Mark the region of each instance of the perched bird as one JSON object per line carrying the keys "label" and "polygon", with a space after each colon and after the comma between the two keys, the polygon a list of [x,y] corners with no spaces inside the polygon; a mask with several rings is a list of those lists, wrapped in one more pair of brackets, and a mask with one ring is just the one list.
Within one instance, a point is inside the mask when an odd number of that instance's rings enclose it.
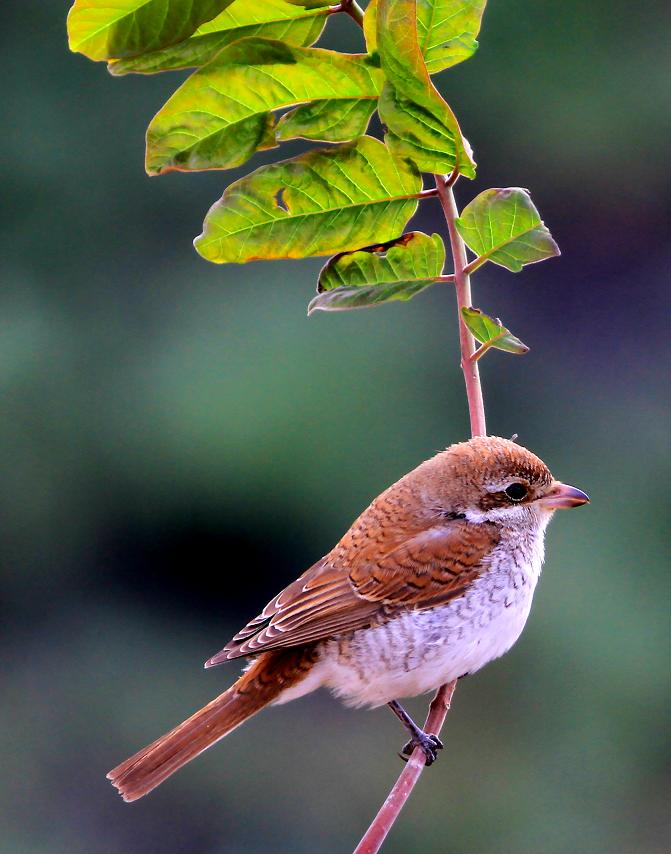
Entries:
{"label": "perched bird", "polygon": [[544,557],[544,533],[555,509],[579,506],[590,500],[584,492],[556,481],[540,458],[512,441],[494,437],[478,438],[452,446],[417,467],[376,498],[329,553],[283,590],[220,651],[206,662],[206,668],[243,656],[253,657],[250,666],[230,688],[180,725],[116,767],[107,775],[126,801],[137,800],[265,706],[288,702],[324,685],[349,705],[375,707],[388,703],[412,734],[405,753],[420,745],[430,765],[441,745],[437,737],[421,731],[398,703],[398,698],[422,694],[478,669],[506,652],[516,642],[527,620]]}

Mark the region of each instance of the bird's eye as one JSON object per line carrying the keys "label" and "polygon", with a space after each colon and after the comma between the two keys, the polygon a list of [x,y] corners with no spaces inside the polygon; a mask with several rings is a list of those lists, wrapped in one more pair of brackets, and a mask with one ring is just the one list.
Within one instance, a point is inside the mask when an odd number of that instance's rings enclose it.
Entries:
{"label": "bird's eye", "polygon": [[518,502],[523,500],[527,495],[528,490],[524,484],[515,482],[510,484],[505,490],[505,494],[513,501]]}

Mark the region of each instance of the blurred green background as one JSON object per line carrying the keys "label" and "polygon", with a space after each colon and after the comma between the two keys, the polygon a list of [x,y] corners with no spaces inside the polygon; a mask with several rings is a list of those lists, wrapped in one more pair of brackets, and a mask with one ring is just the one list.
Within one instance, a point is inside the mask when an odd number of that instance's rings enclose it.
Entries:
{"label": "blurred green background", "polygon": [[[139,803],[125,806],[105,780],[105,771],[216,695],[236,677],[237,664],[205,672],[201,664],[276,592],[329,548],[374,494],[434,452],[468,434],[458,359],[453,294],[438,287],[406,305],[305,319],[320,261],[217,267],[200,260],[190,246],[208,207],[239,172],[145,178],[142,163],[145,125],[178,82],[175,76],[114,78],[66,48],[64,2],[3,1],[4,84],[1,330],[3,495],[1,528],[0,851],[56,852],[346,852],[352,849],[396,777],[403,734],[388,710],[349,712],[325,694],[267,711]],[[461,205],[486,186],[527,186],[562,249],[562,257],[514,275],[490,266],[476,276],[475,303],[502,318],[533,350],[523,360],[492,353],[483,366],[490,431],[519,439],[545,459],[557,476],[590,492],[592,506],[557,518],[549,533],[547,564],[527,630],[511,654],[460,685],[445,731],[446,751],[421,782],[384,851],[498,854],[502,852],[668,852],[670,816],[669,676],[669,313],[671,140],[671,10],[667,3],[491,1],[476,58],[439,77],[481,164],[477,182],[457,186]],[[351,20],[331,21],[329,44],[356,51],[360,38]],[[444,229],[433,201],[414,224],[425,230]],[[410,703],[420,717],[427,701]]]}

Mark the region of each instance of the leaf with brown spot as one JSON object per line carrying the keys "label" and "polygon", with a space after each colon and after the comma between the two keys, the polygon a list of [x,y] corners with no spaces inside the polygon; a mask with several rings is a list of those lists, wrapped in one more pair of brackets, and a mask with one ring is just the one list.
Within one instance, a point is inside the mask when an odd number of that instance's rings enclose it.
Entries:
{"label": "leaf with brown spot", "polygon": [[299,258],[314,255],[328,255],[357,248],[362,243],[392,240],[398,237],[418,206],[416,196],[422,188],[421,177],[411,163],[394,158],[383,143],[365,135],[353,143],[334,148],[316,150],[282,162],[263,167],[228,187],[221,200],[211,208],[205,220],[203,233],[194,241],[197,251],[208,260],[218,263],[243,263],[254,259]]}
{"label": "leaf with brown spot", "polygon": [[309,304],[308,315],[316,311],[340,311],[373,306],[396,300],[408,300],[435,283],[442,272],[445,261],[445,249],[442,239],[438,234],[428,235],[421,232],[410,232],[394,240],[340,254],[329,260],[320,273],[318,284],[318,294]]}

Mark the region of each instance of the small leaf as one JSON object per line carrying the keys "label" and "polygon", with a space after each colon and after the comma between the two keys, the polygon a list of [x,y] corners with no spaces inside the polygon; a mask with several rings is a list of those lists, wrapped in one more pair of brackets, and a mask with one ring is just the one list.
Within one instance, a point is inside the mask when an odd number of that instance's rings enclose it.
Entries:
{"label": "small leaf", "polygon": [[312,151],[289,160],[263,167],[228,187],[221,200],[212,207],[206,217],[203,232],[195,241],[196,250],[208,260],[218,263],[234,262],[239,263],[260,259],[305,257],[312,255],[328,255],[357,248],[360,244],[395,239],[417,208],[416,194],[422,189],[421,178],[411,163],[396,160],[383,143],[365,135],[355,142],[335,148]]}
{"label": "small leaf", "polygon": [[514,354],[523,355],[529,351],[529,347],[502,325],[500,320],[493,318],[476,308],[462,307],[461,312],[465,324],[474,337],[487,348],[491,347]]}
{"label": "small leaf", "polygon": [[[433,74],[464,61],[474,54],[478,46],[476,39],[487,0],[424,0],[417,4],[417,21],[418,43],[426,64],[429,74]],[[376,22],[378,0],[372,0],[366,9],[364,24],[367,48],[370,54],[377,49]]]}
{"label": "small leaf", "polygon": [[283,115],[276,126],[276,139],[280,141],[297,138],[327,142],[344,142],[365,134],[372,114],[376,106],[376,101],[372,99],[363,99],[340,100],[329,99],[314,101],[296,108]]}
{"label": "small leaf", "polygon": [[411,158],[421,171],[437,173],[457,172],[471,178],[475,177],[475,166],[469,144],[462,135],[456,117],[431,81],[418,40],[416,0],[377,0],[377,42],[383,67],[387,80],[380,97],[378,107],[380,118],[387,128],[386,141],[397,156]]}
{"label": "small leaf", "polygon": [[489,260],[514,272],[519,272],[525,264],[533,263],[561,254],[559,249],[532,202],[527,190],[520,188],[490,189],[481,193],[465,207],[455,224],[468,247],[479,256],[472,265],[472,271]]}
{"label": "small leaf", "polygon": [[329,99],[349,102],[353,99],[375,101],[382,82],[382,72],[364,55],[343,55],[329,50],[296,47],[279,41],[251,38],[237,41],[225,48],[209,63],[189,77],[152,120],[148,128],[146,168],[150,175],[176,170],[189,171],[229,168],[243,164],[255,151],[275,146],[273,111],[307,101]]}
{"label": "small leaf", "polygon": [[229,44],[242,38],[255,37],[280,40],[290,44],[305,46],[312,44],[319,38],[327,18],[326,10],[306,10],[290,4],[284,0],[266,0],[259,4],[253,4],[240,0],[227,9],[215,18],[200,26],[190,38],[170,47],[148,52],[136,57],[113,61],[108,66],[109,72],[116,76],[132,73],[152,74],[162,71],[182,69],[201,66],[213,59],[217,53]]}
{"label": "small leaf", "polygon": [[408,300],[435,282],[442,272],[445,261],[445,247],[439,235],[430,236],[420,232],[410,232],[394,240],[349,252],[341,253],[329,260],[320,273],[318,284],[318,295],[309,303],[308,316],[317,310],[334,311],[368,307],[395,300]]}
{"label": "small leaf", "polygon": [[211,20],[231,4],[232,0],[103,0],[75,0],[68,15],[67,24],[70,50],[82,53],[92,60],[103,60],[137,55],[149,50],[154,50],[174,44],[192,35],[201,24]]}

